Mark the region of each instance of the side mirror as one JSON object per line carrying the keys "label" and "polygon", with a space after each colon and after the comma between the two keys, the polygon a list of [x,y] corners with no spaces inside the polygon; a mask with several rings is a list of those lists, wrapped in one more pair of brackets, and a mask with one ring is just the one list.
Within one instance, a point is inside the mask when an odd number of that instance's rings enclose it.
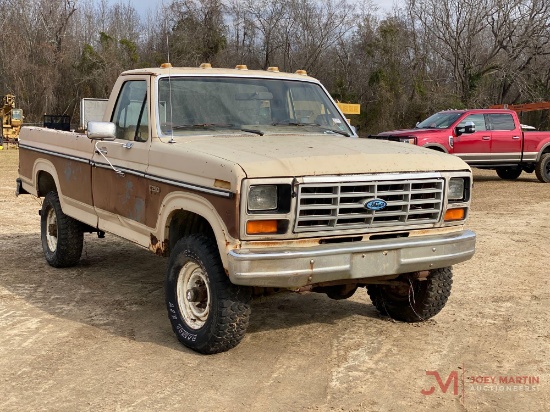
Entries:
{"label": "side mirror", "polygon": [[474,133],[476,130],[475,124],[472,122],[466,122],[464,129],[464,133]]}
{"label": "side mirror", "polygon": [[466,122],[464,126],[456,126],[455,131],[457,136],[459,136],[463,134],[470,134],[475,132],[476,130],[475,125],[473,122],[469,121],[470,122]]}
{"label": "side mirror", "polygon": [[116,136],[116,125],[111,122],[105,122],[89,121],[87,128],[87,135],[89,139],[94,140],[115,140]]}

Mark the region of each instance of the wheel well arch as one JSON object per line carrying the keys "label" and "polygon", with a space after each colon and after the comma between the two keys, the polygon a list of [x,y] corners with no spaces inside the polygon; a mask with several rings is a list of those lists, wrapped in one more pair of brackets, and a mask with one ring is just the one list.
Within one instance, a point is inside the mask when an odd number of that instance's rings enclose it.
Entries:
{"label": "wheel well arch", "polygon": [[444,153],[448,153],[448,151],[443,146],[439,145],[431,144],[427,144],[429,145],[423,146],[424,148],[440,152]]}
{"label": "wheel well arch", "polygon": [[54,177],[48,172],[43,170],[39,170],[37,177],[37,197],[43,197],[51,191],[56,191],[57,189],[56,183]]}
{"label": "wheel well arch", "polygon": [[550,153],[550,143],[547,143],[546,145],[542,147],[540,151],[538,153],[536,161],[540,161],[540,160],[544,154],[546,154]]}
{"label": "wheel well arch", "polygon": [[202,234],[216,242],[216,237],[214,231],[209,221],[201,215],[197,213],[182,209],[172,211],[168,218],[165,229],[165,238],[169,241],[165,253],[169,254],[179,240],[184,237],[195,234]]}
{"label": "wheel well arch", "polygon": [[202,196],[190,193],[175,192],[166,196],[162,204],[157,226],[151,237],[150,250],[159,255],[169,256],[175,245],[181,238],[193,234],[202,234],[211,239],[217,245],[224,268],[228,267],[227,251],[230,245],[235,245],[240,242],[231,235],[226,224],[214,206]]}
{"label": "wheel well arch", "polygon": [[51,191],[59,192],[61,205],[64,206],[64,202],[61,193],[61,189],[56,168],[50,161],[42,158],[40,158],[34,163],[33,168],[32,175],[34,178],[33,182],[36,192],[36,196],[40,197],[44,197]]}

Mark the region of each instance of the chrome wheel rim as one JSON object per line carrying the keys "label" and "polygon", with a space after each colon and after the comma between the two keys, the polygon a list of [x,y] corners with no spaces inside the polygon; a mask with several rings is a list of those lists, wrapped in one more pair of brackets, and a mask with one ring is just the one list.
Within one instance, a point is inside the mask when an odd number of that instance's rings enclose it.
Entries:
{"label": "chrome wheel rim", "polygon": [[186,324],[193,329],[199,329],[204,326],[209,316],[210,304],[210,293],[208,279],[207,275],[197,263],[193,262],[187,262],[180,270],[177,283],[177,299],[180,312]]}
{"label": "chrome wheel rim", "polygon": [[46,238],[49,250],[52,252],[55,252],[57,248],[58,234],[57,220],[55,212],[53,208],[50,208],[47,213],[46,222]]}

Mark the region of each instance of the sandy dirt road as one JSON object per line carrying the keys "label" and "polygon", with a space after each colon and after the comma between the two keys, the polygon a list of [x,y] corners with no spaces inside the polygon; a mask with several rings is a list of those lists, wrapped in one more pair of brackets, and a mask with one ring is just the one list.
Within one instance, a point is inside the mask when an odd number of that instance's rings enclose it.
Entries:
{"label": "sandy dirt road", "polygon": [[533,175],[524,174],[515,182],[501,181],[494,172],[475,172],[474,202],[468,226],[479,235],[475,258],[454,268],[453,292],[445,309],[433,319],[421,324],[396,323],[378,315],[363,289],[346,301],[333,301],[321,294],[281,294],[253,302],[250,328],[242,343],[232,351],[212,356],[200,356],[179,344],[171,330],[164,306],[163,283],[166,260],[112,235],[103,240],[86,234],[84,254],[78,267],[60,270],[49,267],[42,255],[39,228],[40,201],[30,196],[14,197],[17,168],[17,150],[0,151],[0,411],[214,411],[223,410],[288,411],[293,410],[334,411],[406,411],[429,410],[456,411],[544,411],[550,406],[550,287],[549,283],[550,249],[550,185],[540,184]]}

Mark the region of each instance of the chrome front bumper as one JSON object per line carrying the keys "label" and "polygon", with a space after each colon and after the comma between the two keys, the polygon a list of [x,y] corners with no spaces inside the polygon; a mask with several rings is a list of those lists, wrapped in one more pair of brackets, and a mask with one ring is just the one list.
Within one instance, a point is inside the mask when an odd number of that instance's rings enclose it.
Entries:
{"label": "chrome front bumper", "polygon": [[474,253],[476,236],[474,232],[467,230],[440,235],[423,236],[353,243],[331,244],[312,247],[285,249],[277,248],[233,250],[228,253],[230,279],[234,284],[263,287],[296,288],[310,284],[347,279],[360,279],[427,270],[450,266],[470,259]]}

